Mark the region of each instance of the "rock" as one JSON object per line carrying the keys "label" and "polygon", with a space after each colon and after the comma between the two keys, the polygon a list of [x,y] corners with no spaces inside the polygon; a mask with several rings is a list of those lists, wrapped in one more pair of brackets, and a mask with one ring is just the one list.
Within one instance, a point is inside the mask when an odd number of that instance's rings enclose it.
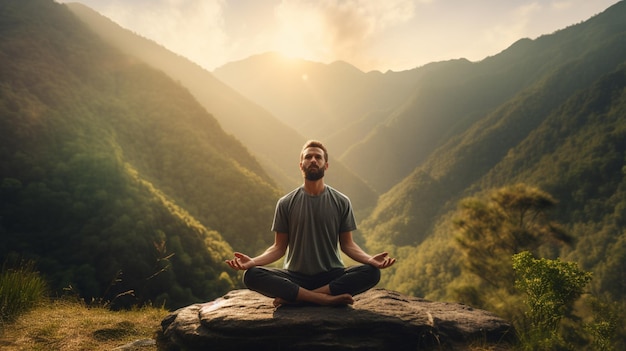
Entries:
{"label": "rock", "polygon": [[136,340],[132,342],[115,348],[110,351],[134,351],[139,350],[143,348],[153,347],[156,343],[157,342],[153,339],[139,339],[141,340]]}
{"label": "rock", "polygon": [[246,289],[231,291],[226,295],[211,302],[193,305],[173,311],[162,322],[162,333],[157,342],[160,350],[242,350],[247,348],[265,350],[429,350],[458,349],[470,344],[491,345],[506,345],[514,334],[510,323],[487,311],[472,308],[463,304],[434,302],[384,289],[374,289],[356,296],[354,305],[337,307],[290,305],[274,308],[271,299]]}

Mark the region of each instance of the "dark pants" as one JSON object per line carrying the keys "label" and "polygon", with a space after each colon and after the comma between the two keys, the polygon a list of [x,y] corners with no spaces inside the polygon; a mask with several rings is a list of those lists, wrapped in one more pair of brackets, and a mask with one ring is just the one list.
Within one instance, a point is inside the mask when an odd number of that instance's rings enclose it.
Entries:
{"label": "dark pants", "polygon": [[314,275],[307,275],[282,269],[259,266],[248,269],[244,274],[244,283],[248,289],[258,292],[266,296],[274,298],[278,297],[288,301],[295,301],[300,287],[304,288],[308,290],[313,290],[328,284],[330,289],[331,295],[338,295],[347,293],[353,296],[366,291],[375,286],[380,281],[380,269],[367,264],[343,268],[337,268],[329,271]]}

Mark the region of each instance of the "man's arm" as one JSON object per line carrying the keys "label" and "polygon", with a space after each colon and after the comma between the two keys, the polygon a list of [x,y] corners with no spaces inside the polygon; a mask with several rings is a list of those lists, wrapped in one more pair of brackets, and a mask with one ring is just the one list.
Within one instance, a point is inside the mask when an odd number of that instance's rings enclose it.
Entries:
{"label": "man's arm", "polygon": [[288,235],[284,233],[275,232],[275,241],[273,245],[266,249],[264,253],[254,258],[251,258],[243,253],[237,252],[233,253],[235,257],[231,260],[226,260],[226,262],[231,268],[239,270],[246,270],[255,266],[260,266],[270,264],[281,258],[285,254],[288,243]]}
{"label": "man's arm", "polygon": [[394,264],[396,260],[389,257],[387,252],[380,253],[376,255],[372,256],[363,251],[354,241],[352,237],[352,232],[340,233],[340,249],[348,256],[359,263],[371,265],[378,268],[386,268]]}

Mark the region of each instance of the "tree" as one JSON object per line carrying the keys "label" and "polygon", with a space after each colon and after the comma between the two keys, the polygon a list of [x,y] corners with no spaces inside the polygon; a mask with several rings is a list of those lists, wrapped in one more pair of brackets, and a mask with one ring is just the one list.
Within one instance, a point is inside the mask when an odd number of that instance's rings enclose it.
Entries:
{"label": "tree", "polygon": [[454,223],[457,232],[455,238],[458,247],[464,255],[463,268],[494,288],[504,288],[512,292],[514,287],[513,274],[510,262],[511,256],[524,250],[536,250],[543,244],[550,242],[570,242],[571,238],[565,232],[559,224],[551,221],[548,215],[549,210],[555,206],[557,202],[552,196],[536,188],[523,184],[517,184],[492,191],[488,196],[486,201],[477,197],[466,198],[460,202],[460,208]]}
{"label": "tree", "polygon": [[526,314],[530,328],[521,331],[523,341],[526,347],[533,350],[542,349],[553,349],[562,342],[558,332],[559,322],[572,307],[573,303],[582,295],[584,287],[591,281],[592,274],[579,269],[576,263],[570,262],[563,262],[558,259],[552,260],[543,258],[535,259],[530,252],[524,251],[513,256],[513,268],[515,272],[515,286],[527,296],[526,302],[528,309]]}

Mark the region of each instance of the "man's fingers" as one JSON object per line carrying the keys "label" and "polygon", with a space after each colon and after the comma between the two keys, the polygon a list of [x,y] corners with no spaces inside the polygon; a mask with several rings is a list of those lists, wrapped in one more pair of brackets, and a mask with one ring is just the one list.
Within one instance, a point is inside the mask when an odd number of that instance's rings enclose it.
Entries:
{"label": "man's fingers", "polygon": [[246,269],[242,266],[241,261],[239,257],[235,257],[234,259],[224,261],[232,268],[238,270],[243,270]]}
{"label": "man's fingers", "polygon": [[386,268],[394,264],[396,260],[395,258],[385,257],[384,258],[381,263],[380,262],[379,268]]}

